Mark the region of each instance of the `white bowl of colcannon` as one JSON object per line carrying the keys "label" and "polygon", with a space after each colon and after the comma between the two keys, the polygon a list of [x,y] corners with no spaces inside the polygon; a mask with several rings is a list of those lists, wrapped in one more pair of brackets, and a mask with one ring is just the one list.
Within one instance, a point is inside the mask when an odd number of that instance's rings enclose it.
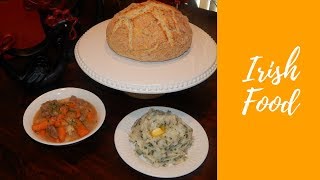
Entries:
{"label": "white bowl of colcannon", "polygon": [[166,178],[178,177],[190,173],[199,167],[205,161],[209,147],[208,138],[205,131],[199,122],[189,115],[179,110],[173,108],[158,106],[152,106],[139,109],[130,113],[121,120],[116,129],[114,139],[116,148],[121,158],[130,166],[134,169],[150,176]]}

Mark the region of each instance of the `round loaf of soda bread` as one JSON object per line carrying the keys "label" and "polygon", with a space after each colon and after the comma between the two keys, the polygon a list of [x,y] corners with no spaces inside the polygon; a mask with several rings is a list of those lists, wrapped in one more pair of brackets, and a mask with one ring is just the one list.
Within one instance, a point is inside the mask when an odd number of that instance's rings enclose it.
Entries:
{"label": "round loaf of soda bread", "polygon": [[187,17],[174,7],[157,1],[150,0],[142,3],[133,3],[126,8],[116,14],[107,25],[106,34],[106,39],[110,48],[119,55],[140,61],[164,61],[178,57],[190,48],[192,40],[192,31]]}

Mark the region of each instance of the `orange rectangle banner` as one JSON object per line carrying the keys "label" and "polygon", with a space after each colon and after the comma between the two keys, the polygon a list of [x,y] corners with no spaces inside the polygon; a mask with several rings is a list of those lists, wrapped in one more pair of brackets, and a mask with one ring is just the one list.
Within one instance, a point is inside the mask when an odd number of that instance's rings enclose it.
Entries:
{"label": "orange rectangle banner", "polygon": [[320,3],[316,1],[258,1],[249,0],[245,1],[219,1],[218,18],[218,128],[218,180],[285,180],[320,179],[319,165],[320,161],[320,105],[319,84],[320,60],[319,56],[320,28],[318,24]]}

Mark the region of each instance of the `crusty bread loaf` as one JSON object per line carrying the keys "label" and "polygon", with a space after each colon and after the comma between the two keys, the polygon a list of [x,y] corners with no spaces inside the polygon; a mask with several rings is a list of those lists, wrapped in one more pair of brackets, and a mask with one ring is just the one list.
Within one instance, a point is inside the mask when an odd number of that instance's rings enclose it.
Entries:
{"label": "crusty bread loaf", "polygon": [[188,21],[188,18],[179,11],[173,7],[153,0],[141,3],[133,3],[123,10],[116,14],[108,24],[106,32],[106,38],[110,48],[118,54],[135,60],[144,61],[164,61],[178,57],[190,48],[192,39],[192,31]]}

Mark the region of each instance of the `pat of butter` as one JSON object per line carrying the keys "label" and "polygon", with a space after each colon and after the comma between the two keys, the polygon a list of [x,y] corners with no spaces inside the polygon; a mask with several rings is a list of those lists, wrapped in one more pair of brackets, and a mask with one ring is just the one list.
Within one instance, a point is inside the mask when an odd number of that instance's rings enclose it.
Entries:
{"label": "pat of butter", "polygon": [[152,130],[151,134],[154,138],[155,137],[162,135],[165,131],[161,128],[157,128],[153,130]]}

